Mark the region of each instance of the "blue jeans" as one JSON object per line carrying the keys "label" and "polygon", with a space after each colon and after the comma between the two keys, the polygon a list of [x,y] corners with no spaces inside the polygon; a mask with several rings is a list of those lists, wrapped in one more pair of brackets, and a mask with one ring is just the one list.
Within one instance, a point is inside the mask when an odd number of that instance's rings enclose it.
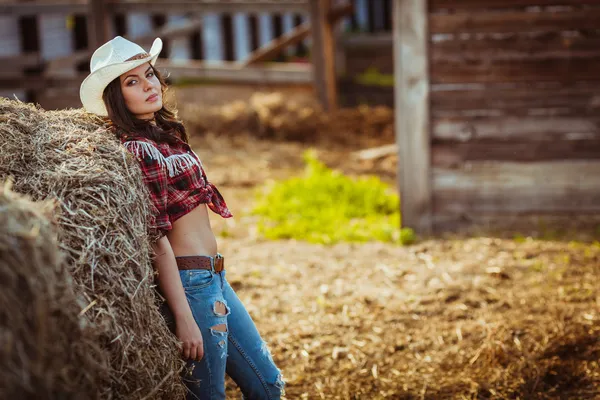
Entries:
{"label": "blue jeans", "polygon": [[[225,372],[235,381],[246,399],[279,399],[283,393],[284,382],[280,370],[276,367],[265,342],[261,337],[253,321],[242,303],[226,279],[224,270],[219,273],[210,270],[195,269],[178,271],[194,318],[200,329],[203,338],[204,356],[200,361],[187,360],[182,379],[189,391],[186,399],[225,399]],[[163,306],[160,311],[171,316],[166,318],[172,332],[174,332],[174,321],[168,308]],[[226,332],[212,328],[220,325],[222,330],[225,324]]]}

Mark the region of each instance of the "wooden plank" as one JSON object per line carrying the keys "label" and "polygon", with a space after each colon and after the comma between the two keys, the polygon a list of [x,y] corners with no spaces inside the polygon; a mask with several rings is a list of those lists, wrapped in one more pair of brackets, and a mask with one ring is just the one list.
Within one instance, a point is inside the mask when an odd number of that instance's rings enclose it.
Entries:
{"label": "wooden plank", "polygon": [[522,213],[526,214],[571,212],[572,213],[600,212],[600,161],[583,161],[562,161],[527,163],[495,162],[470,162],[462,165],[461,169],[433,168],[434,207],[436,215],[446,215],[459,214],[467,216],[473,214]]}
{"label": "wooden plank", "polygon": [[[279,35],[269,43],[253,52],[245,62],[244,66],[251,65],[261,62],[270,60],[279,54],[286,48],[299,43],[305,39],[310,34],[311,30],[310,22],[306,22],[296,27],[291,31],[283,35]],[[328,17],[331,24],[335,24],[339,19],[352,12],[353,8],[352,4],[344,4],[340,5],[337,5],[330,10]]]}
{"label": "wooden plank", "polygon": [[432,228],[431,209],[432,198],[430,168],[429,83],[428,76],[428,45],[429,39],[427,6],[426,2],[417,0],[396,0],[393,13],[394,38],[395,100],[396,139],[399,149],[398,173],[401,202],[402,225],[413,229],[420,234],[429,234]]}
{"label": "wooden plank", "polygon": [[[313,82],[312,66],[306,64],[296,64],[290,65],[282,64],[257,67],[253,66],[242,69],[239,63],[231,62],[225,62],[218,65],[212,64],[206,64],[200,61],[192,60],[183,63],[160,59],[157,64],[158,68],[169,70],[170,78],[175,80],[184,78],[191,79],[197,79],[215,83],[220,82],[243,84],[304,86],[309,85]],[[76,76],[54,73],[47,76],[37,76],[25,77],[18,73],[0,74],[0,88],[14,88],[43,89],[49,86],[74,85],[79,85],[88,74],[81,74]]]}
{"label": "wooden plank", "polygon": [[578,107],[570,106],[547,108],[518,108],[516,107],[508,109],[481,109],[459,110],[446,110],[432,109],[431,114],[433,119],[451,119],[455,120],[463,118],[471,119],[478,118],[512,118],[516,117],[525,118],[563,118],[580,119],[593,118],[597,117],[600,110],[600,106],[596,105],[593,107]]}
{"label": "wooden plank", "polygon": [[594,30],[598,28],[598,21],[600,17],[600,8],[551,12],[545,11],[541,12],[509,11],[491,11],[478,13],[470,12],[461,12],[449,14],[434,14],[430,16],[431,33],[473,33],[477,32],[490,33],[556,31],[575,29],[589,29]]}
{"label": "wooden plank", "polygon": [[[131,38],[128,35],[125,37],[143,46],[151,44],[157,36],[165,40],[188,36],[201,29],[202,23],[201,18],[192,18],[184,24],[180,26],[164,26],[154,31],[150,34]],[[78,51],[63,57],[56,58],[48,62],[47,69],[50,73],[85,61],[89,60],[95,48],[92,50],[86,49]]]}
{"label": "wooden plank", "polygon": [[109,23],[110,23],[109,14],[106,3],[106,0],[90,0],[89,5],[89,15],[90,21],[88,29],[89,44],[90,48],[97,48],[103,44],[110,40],[109,35],[110,30]]}
{"label": "wooden plank", "polygon": [[451,89],[440,87],[433,87],[431,93],[431,99],[432,109],[437,111],[472,110],[486,109],[491,110],[522,110],[550,108],[570,108],[588,109],[592,112],[600,111],[600,82],[586,82],[582,84],[565,86],[556,84],[542,86],[531,84],[525,84],[498,87],[481,85],[475,88]]}
{"label": "wooden plank", "polygon": [[327,17],[329,19],[330,23],[334,24],[344,17],[350,15],[354,12],[354,5],[351,3],[345,3],[341,4],[333,4],[328,12]]}
{"label": "wooden plank", "polygon": [[87,1],[83,0],[69,0],[63,1],[58,0],[51,2],[38,3],[30,2],[26,2],[0,3],[0,15],[22,16],[29,15],[49,14],[53,13],[62,14],[68,13],[75,14],[84,14],[88,12],[89,5]]}
{"label": "wooden plank", "polygon": [[484,0],[430,0],[430,11],[438,11],[442,9],[465,10],[473,10],[485,8],[510,8],[523,7],[569,5],[569,6],[586,5],[600,5],[600,0]]}
{"label": "wooden plank", "polygon": [[163,2],[149,1],[122,1],[112,5],[116,12],[128,12],[173,13],[187,12],[198,13],[218,13],[222,12],[227,13],[235,12],[254,13],[280,13],[293,12],[306,13],[309,9],[309,4],[308,0],[230,0],[226,1],[204,0],[188,0],[186,1],[167,1]]}
{"label": "wooden plank", "polygon": [[244,63],[244,66],[252,65],[261,62],[269,60],[280,53],[281,51],[289,46],[294,45],[300,42],[310,35],[310,23],[306,22],[290,31],[290,32],[276,38],[268,44],[254,51]]}
{"label": "wooden plank", "polygon": [[334,111],[337,107],[337,98],[336,79],[333,26],[328,17],[331,7],[331,0],[310,0],[310,15],[312,39],[312,52],[311,52],[314,68],[314,79],[316,92],[323,108],[327,111]]}
{"label": "wooden plank", "polygon": [[68,76],[45,77],[41,76],[24,76],[18,73],[11,74],[0,74],[0,88],[12,89],[16,88],[37,91],[47,89],[51,87],[62,88],[69,86],[79,86],[87,74],[83,75],[75,76],[72,74]]}
{"label": "wooden plank", "polygon": [[281,64],[271,65],[242,67],[238,62],[223,62],[216,65],[212,63],[207,64],[201,61],[189,60],[184,63],[160,59],[157,64],[158,68],[168,70],[171,78],[176,79],[186,78],[201,79],[213,82],[222,82],[241,83],[276,84],[304,85],[313,82],[313,77],[312,66],[307,64]]}
{"label": "wooden plank", "polygon": [[371,50],[375,48],[381,50],[391,51],[393,44],[393,33],[381,32],[379,33],[370,34],[360,33],[354,33],[351,35],[346,35],[342,36],[340,43],[345,49],[358,51],[367,49]]}
{"label": "wooden plank", "polygon": [[600,36],[566,34],[562,32],[547,32],[542,34],[510,34],[492,37],[487,36],[482,38],[477,35],[470,35],[466,38],[458,35],[440,40],[433,40],[431,44],[431,52],[432,62],[445,61],[457,62],[486,60],[487,62],[499,60],[553,59],[566,58],[600,58]]}
{"label": "wooden plank", "polygon": [[530,59],[517,61],[511,60],[496,60],[492,62],[485,60],[480,60],[476,62],[437,62],[431,64],[431,79],[433,83],[490,83],[513,82],[545,82],[556,81],[566,83],[588,80],[595,81],[600,81],[600,58],[573,57],[569,59]]}
{"label": "wooden plank", "polygon": [[570,118],[520,117],[481,118],[433,119],[433,140],[450,140],[465,142],[478,139],[501,140],[522,140],[526,141],[547,140],[582,140],[586,139],[593,140],[600,138],[600,118]]}
{"label": "wooden plank", "polygon": [[580,232],[585,231],[593,235],[600,223],[600,215],[596,212],[585,212],[571,211],[572,212],[531,213],[527,215],[506,213],[484,214],[447,214],[437,215],[433,217],[435,232],[439,234],[445,232],[458,233],[470,236],[490,236],[500,235],[504,237],[510,237],[516,233],[524,233],[529,232],[543,236],[568,229],[576,229]]}
{"label": "wooden plank", "polygon": [[125,36],[130,40],[141,45],[151,44],[157,36],[164,40],[186,37],[202,29],[202,18],[194,16],[181,25],[175,26],[164,25],[147,35],[133,37]]}
{"label": "wooden plank", "polygon": [[[600,57],[600,36],[578,35],[567,35],[562,32],[546,32],[541,34],[510,34],[481,37],[477,35],[469,35],[465,37],[457,35],[430,41],[431,62],[444,61],[484,60],[513,60],[582,57]],[[360,33],[342,36],[341,45],[347,52],[372,51],[391,52],[393,40],[390,32],[369,35]]]}
{"label": "wooden plank", "polygon": [[432,165],[437,167],[452,168],[458,168],[466,162],[477,161],[502,161],[525,162],[560,160],[600,159],[600,138],[595,139],[527,141],[523,140],[506,141],[478,140],[464,143],[456,142],[437,142],[432,145]]}
{"label": "wooden plank", "polygon": [[39,52],[28,52],[26,53],[20,54],[12,56],[6,56],[0,57],[0,71],[10,70],[8,71],[20,70],[24,68],[38,67],[42,65],[43,61]]}

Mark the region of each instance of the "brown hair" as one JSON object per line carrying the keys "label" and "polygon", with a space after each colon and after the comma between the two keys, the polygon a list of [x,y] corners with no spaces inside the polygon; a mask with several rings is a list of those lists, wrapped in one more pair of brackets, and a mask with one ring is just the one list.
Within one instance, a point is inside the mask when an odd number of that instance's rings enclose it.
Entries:
{"label": "brown hair", "polygon": [[[103,100],[107,109],[112,128],[119,140],[125,135],[142,136],[157,142],[165,142],[171,144],[177,144],[175,134],[187,143],[188,139],[187,133],[182,123],[177,119],[176,114],[167,108],[163,102],[163,107],[155,113],[155,119],[156,125],[144,120],[138,118],[130,112],[126,105],[121,89],[121,85],[119,77],[110,82],[103,93]],[[155,67],[150,64],[155,75],[159,80],[163,97],[168,88],[167,83]]]}

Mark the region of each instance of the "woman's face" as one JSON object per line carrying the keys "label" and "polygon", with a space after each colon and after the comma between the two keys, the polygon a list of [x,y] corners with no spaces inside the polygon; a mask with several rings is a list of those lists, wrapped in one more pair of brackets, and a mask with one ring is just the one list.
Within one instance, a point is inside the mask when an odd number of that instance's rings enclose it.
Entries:
{"label": "woman's face", "polygon": [[160,83],[158,79],[154,73],[150,63],[145,63],[125,73],[120,76],[121,90],[128,110],[139,119],[152,120],[154,117],[154,113],[162,108],[162,91]]}

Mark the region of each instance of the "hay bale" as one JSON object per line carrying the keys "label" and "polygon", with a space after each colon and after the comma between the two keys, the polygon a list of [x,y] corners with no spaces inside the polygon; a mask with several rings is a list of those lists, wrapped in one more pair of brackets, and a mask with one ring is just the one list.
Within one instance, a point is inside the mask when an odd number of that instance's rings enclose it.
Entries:
{"label": "hay bale", "polygon": [[99,346],[109,353],[108,368],[109,384],[96,388],[98,397],[135,399],[148,398],[180,399],[185,390],[178,376],[185,364],[179,354],[177,339],[171,334],[158,310],[150,246],[151,233],[148,229],[150,213],[147,189],[143,183],[138,163],[105,128],[102,120],[81,110],[45,111],[34,106],[2,98],[0,102],[0,167],[0,180],[9,175],[15,178],[14,191],[29,195],[36,201],[53,198],[60,203],[60,212],[56,219],[59,248],[65,252],[69,272],[73,280],[75,293],[88,307],[84,315],[91,326]]}
{"label": "hay bale", "polygon": [[36,203],[11,191],[9,180],[0,189],[0,382],[0,399],[47,399],[51,398],[72,399],[98,399],[98,388],[110,383],[108,372],[108,353],[98,345],[91,325],[78,315],[82,308],[82,302],[76,298],[71,277],[55,239],[56,232],[50,221],[56,204],[51,201]]}

